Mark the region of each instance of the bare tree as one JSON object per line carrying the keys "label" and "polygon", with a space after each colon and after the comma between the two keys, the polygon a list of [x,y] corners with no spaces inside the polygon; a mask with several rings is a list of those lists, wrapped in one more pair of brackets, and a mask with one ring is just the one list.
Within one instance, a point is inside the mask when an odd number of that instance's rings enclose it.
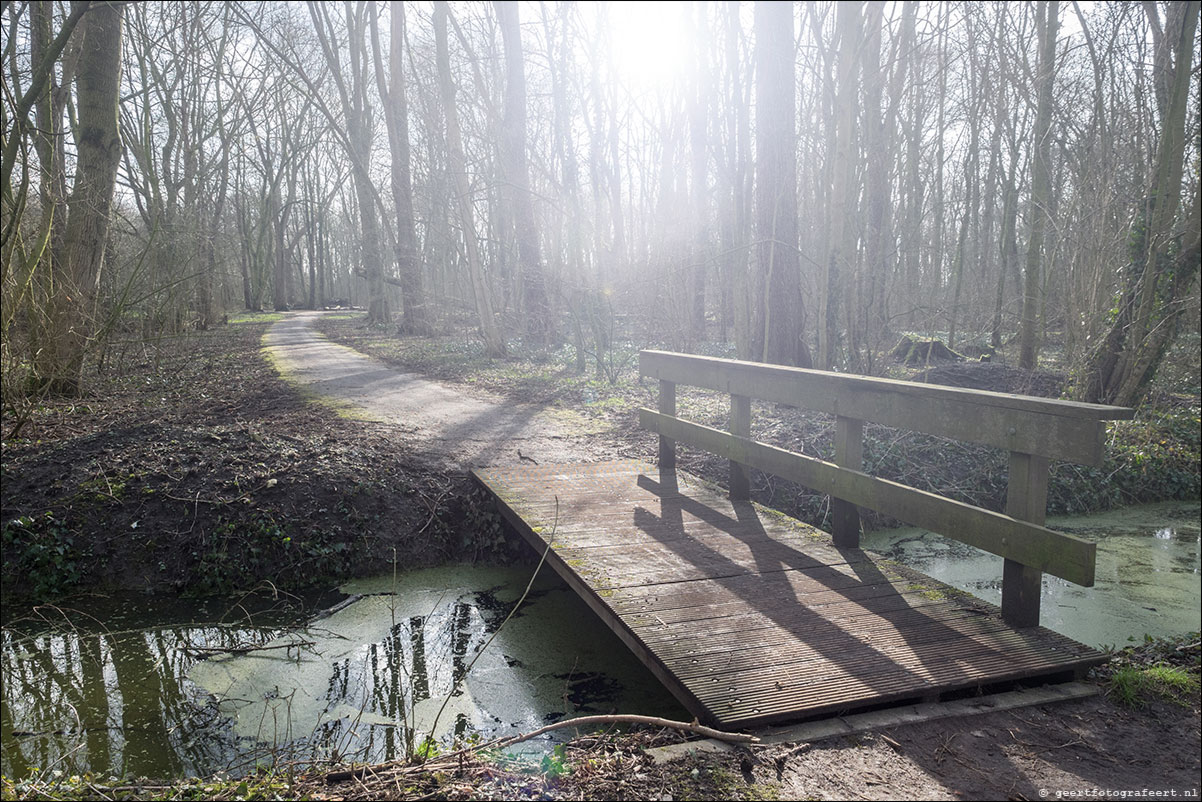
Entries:
{"label": "bare tree", "polygon": [[1195,177],[1195,190],[1189,206],[1181,210],[1181,187],[1187,151],[1186,123],[1199,11],[1198,1],[1171,4],[1163,23],[1155,3],[1143,4],[1154,39],[1154,72],[1156,104],[1160,119],[1159,142],[1150,183],[1141,210],[1130,234],[1127,266],[1114,321],[1089,356],[1076,393],[1085,401],[1130,405],[1140,402],[1177,331],[1188,294],[1197,281],[1202,253],[1202,197]]}
{"label": "bare tree", "polygon": [[446,132],[448,167],[453,184],[454,200],[458,213],[467,265],[480,328],[489,357],[504,357],[507,348],[493,309],[491,293],[484,277],[475,227],[470,184],[467,173],[455,96],[456,90],[450,67],[448,36],[448,8],[445,0],[435,0],[433,20],[436,39],[438,74]]}
{"label": "bare tree", "polygon": [[1047,226],[1050,201],[1050,167],[1053,90],[1055,71],[1056,37],[1059,26],[1059,0],[1040,0],[1036,7],[1036,23],[1039,39],[1039,58],[1036,76],[1037,108],[1034,132],[1031,196],[1029,207],[1030,228],[1027,256],[1024,272],[1024,287],[1020,341],[1019,367],[1032,370],[1036,364],[1038,348],[1038,306],[1040,299],[1044,233]]}
{"label": "bare tree", "polygon": [[506,70],[506,77],[500,150],[500,163],[504,188],[517,243],[519,270],[522,288],[526,335],[535,346],[546,346],[553,331],[550,308],[548,302],[538,234],[531,197],[529,169],[526,152],[527,144],[526,89],[518,4],[512,0],[498,0],[493,3],[503,40]]}
{"label": "bare tree", "polygon": [[406,36],[404,3],[400,0],[393,0],[390,4],[390,32],[388,70],[389,79],[385,79],[382,51],[379,43],[377,15],[372,11],[370,19],[377,85],[383,108],[391,152],[391,186],[396,215],[394,243],[402,293],[402,319],[398,328],[401,334],[427,335],[431,332],[426,304],[426,299],[414,217],[408,106],[407,100],[403,50]]}
{"label": "bare tree", "polygon": [[99,4],[89,9],[80,55],[75,108],[77,117],[75,129],[76,164],[75,178],[68,204],[67,224],[63,233],[61,265],[56,265],[55,292],[50,296],[48,317],[57,328],[34,357],[35,381],[53,393],[78,394],[83,387],[83,360],[95,331],[95,303],[104,262],[116,176],[122,151],[118,109],[124,5]]}
{"label": "bare tree", "polygon": [[800,284],[800,262],[798,250],[796,180],[796,135],[793,18],[793,4],[756,1],[755,8],[756,57],[756,212],[759,259],[758,263],[762,327],[757,327],[754,354],[764,362],[809,367],[813,363],[803,337],[802,323],[804,316]]}
{"label": "bare tree", "polygon": [[386,296],[379,221],[375,190],[370,172],[372,135],[371,124],[372,111],[368,91],[367,61],[368,21],[367,4],[344,0],[344,13],[347,44],[345,52],[337,45],[335,25],[329,14],[329,6],[310,0],[309,9],[327,66],[335,85],[346,128],[346,141],[359,213],[361,236],[361,260],[369,291],[368,322],[376,325],[388,323],[391,317]]}

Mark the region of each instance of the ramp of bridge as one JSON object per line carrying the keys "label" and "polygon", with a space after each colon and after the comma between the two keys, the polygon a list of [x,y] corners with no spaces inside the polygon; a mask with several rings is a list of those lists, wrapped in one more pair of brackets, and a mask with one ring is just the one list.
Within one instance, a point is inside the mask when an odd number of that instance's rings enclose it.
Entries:
{"label": "ramp of bridge", "polygon": [[591,464],[529,465],[476,469],[475,478],[494,495],[502,513],[540,554],[549,548],[548,563],[699,720],[731,728],[838,714],[871,707],[937,699],[1013,681],[1061,681],[1074,678],[1107,659],[1100,653],[1042,627],[1015,628],[1002,620],[999,609],[905,567],[856,548],[836,548],[827,534],[749,501],[731,501],[725,492],[680,471],[664,471],[635,460]]}

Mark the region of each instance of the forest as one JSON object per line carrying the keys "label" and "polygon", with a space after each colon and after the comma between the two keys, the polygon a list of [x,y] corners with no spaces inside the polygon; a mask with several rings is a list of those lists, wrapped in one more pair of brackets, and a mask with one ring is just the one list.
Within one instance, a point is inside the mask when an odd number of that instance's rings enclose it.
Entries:
{"label": "forest", "polygon": [[917,330],[973,355],[1014,344],[1019,366],[1030,370],[1050,347],[1073,372],[1072,397],[1122,405],[1137,404],[1181,329],[1197,333],[1199,252],[1198,3],[652,3],[633,9],[605,3],[6,3],[3,10],[3,401],[10,410],[32,394],[82,392],[86,365],[113,364],[113,343],[208,329],[240,311],[362,305],[372,325],[419,337],[470,325],[492,357],[567,343],[600,363],[614,335],[693,352],[705,343],[730,343],[739,358],[874,375],[901,332]]}
{"label": "forest", "polygon": [[[1198,0],[856,0],[623,2],[390,0],[2,0],[0,42],[0,794],[4,799],[495,798],[1085,798],[1107,788],[1196,798],[1199,763],[1199,473],[1202,354],[1202,59]],[[687,680],[749,708],[780,697],[865,692],[856,709],[825,697],[823,715],[760,745],[741,730],[728,750],[693,749],[706,721],[653,648],[675,655]],[[538,483],[569,465],[580,470],[526,520],[493,469]],[[947,531],[862,500],[886,486],[912,510],[972,510]],[[633,487],[610,512],[580,513],[595,488],[625,470]],[[1037,636],[1072,658],[1017,678]],[[1047,571],[1041,543],[1071,541],[1081,571]],[[1069,678],[1057,703],[993,701]],[[619,568],[592,570],[584,593],[567,573],[601,554]],[[893,704],[962,711],[898,723]],[[997,683],[967,683],[970,645]],[[791,725],[790,712],[746,720]],[[1027,617],[1006,617],[1007,591]]]}

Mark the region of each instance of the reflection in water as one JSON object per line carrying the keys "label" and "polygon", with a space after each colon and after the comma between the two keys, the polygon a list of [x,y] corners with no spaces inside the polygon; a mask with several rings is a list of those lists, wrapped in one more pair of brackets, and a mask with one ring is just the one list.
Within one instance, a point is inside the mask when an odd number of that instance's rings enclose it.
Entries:
{"label": "reflection in water", "polygon": [[[1199,529],[1199,505],[1195,502],[1173,502],[1122,509],[1101,514],[1048,519],[1048,528],[1098,542],[1094,587],[1087,588],[1044,574],[1041,602],[1041,624],[1094,647],[1124,644],[1147,634],[1161,637],[1198,631],[1202,617],[1202,540]],[[895,529],[866,533],[862,545],[994,604],[1000,604],[1002,559],[950,539],[917,529]]]}
{"label": "reflection in water", "polygon": [[[675,703],[570,590],[549,574],[538,581],[526,601],[485,652],[480,651],[512,608],[529,569],[456,568],[417,572],[403,579],[395,592],[390,578],[354,583],[345,589],[363,597],[320,623],[323,630],[303,634],[317,645],[292,663],[272,662],[265,654],[210,661],[194,670],[192,678],[213,691],[234,719],[237,733],[262,740],[273,739],[260,722],[283,715],[279,700],[264,699],[263,688],[279,689],[287,704],[286,716],[296,731],[314,734],[295,747],[356,760],[389,760],[403,756],[431,734],[444,741],[474,733],[484,737],[520,732],[577,712],[608,712],[617,709],[657,710],[666,715],[682,715]],[[464,571],[488,590],[448,589],[455,582],[468,584]],[[580,684],[577,664],[597,669],[595,681]],[[310,698],[305,689],[321,683],[325,694]]]}
{"label": "reflection in water", "polygon": [[[25,776],[32,767],[114,775],[160,777],[235,772],[280,759],[386,760],[401,757],[429,734],[438,716],[437,739],[517,733],[577,712],[637,711],[674,717],[685,715],[652,677],[572,592],[547,573],[487,650],[479,653],[525,587],[529,570],[453,566],[352,584],[345,590],[360,597],[353,603],[297,627],[299,610],[254,624],[200,623],[207,611],[192,606],[172,623],[125,620],[119,613],[97,614],[111,629],[81,615],[54,626],[43,622],[6,625],[0,644],[2,771],[10,777]],[[217,651],[250,644],[267,647],[238,654]],[[145,598],[126,602],[145,609]]]}
{"label": "reflection in water", "polygon": [[[215,695],[222,711],[232,717],[236,734],[261,741],[285,740],[263,723],[287,719],[294,734],[313,733],[292,747],[354,760],[388,760],[402,757],[429,736],[444,741],[471,734],[487,737],[521,732],[577,712],[651,711],[664,715],[684,715],[676,703],[578,598],[549,571],[540,576],[520,610],[498,631],[526,584],[529,568],[451,567],[415,572],[407,576],[354,582],[343,589],[360,597],[296,637],[315,643],[291,660],[280,660],[277,652],[217,658],[195,666],[190,677]],[[579,665],[606,678],[574,695],[568,687],[580,675]],[[480,650],[496,634],[488,650]]]}
{"label": "reflection in water", "polygon": [[165,777],[213,770],[227,765],[239,748],[207,695],[186,681],[186,673],[195,658],[192,647],[230,647],[256,636],[261,643],[279,634],[279,630],[210,625],[113,632],[60,627],[34,634],[21,627],[5,628],[0,646],[0,671],[3,677],[0,729],[3,741],[3,771],[10,776],[23,776],[31,767],[54,768],[72,773],[92,770],[126,776]]}
{"label": "reflection in water", "polygon": [[412,691],[414,703],[430,698],[429,680],[426,666],[424,638],[424,616],[414,616],[409,619],[411,644],[413,657]]}

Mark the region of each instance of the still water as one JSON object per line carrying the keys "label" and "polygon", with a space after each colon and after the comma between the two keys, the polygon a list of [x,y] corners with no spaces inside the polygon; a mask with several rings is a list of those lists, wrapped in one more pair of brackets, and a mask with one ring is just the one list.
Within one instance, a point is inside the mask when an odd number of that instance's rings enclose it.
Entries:
{"label": "still water", "polygon": [[[1199,631],[1202,618],[1202,554],[1199,519],[1200,505],[1196,502],[1167,502],[1090,515],[1048,518],[1047,527],[1098,543],[1095,585],[1089,589],[1046,574],[1043,578],[1040,624],[1093,647],[1123,646],[1146,635],[1167,636]],[[861,545],[1000,606],[1002,558],[920,529],[888,529],[864,534]]]}
{"label": "still water", "polygon": [[[524,732],[569,715],[621,711],[688,719],[687,714],[579,598],[544,567],[524,603],[504,627],[497,629],[525,588],[533,569],[449,566],[351,583],[341,589],[351,600],[319,619],[305,620],[302,611],[196,604],[190,616],[154,602],[157,622],[137,621],[89,604],[89,615],[76,609],[7,625],[0,649],[2,673],[2,771],[12,777],[26,774],[31,767],[106,775],[158,777],[236,772],[282,759],[388,760],[432,735],[436,740],[474,733],[484,738]],[[241,645],[268,647],[236,655],[214,651]],[[147,608],[146,599],[126,599],[123,609]]]}
{"label": "still water", "polygon": [[[0,641],[0,767],[7,776],[23,776],[33,768],[104,775],[162,777],[240,772],[281,759],[387,760],[429,737],[446,742],[457,735],[495,736],[523,732],[567,716],[618,711],[691,718],[576,595],[544,568],[515,617],[500,625],[526,587],[532,568],[448,566],[350,583],[338,595],[289,604],[267,598],[231,600],[87,599],[59,607],[45,607],[6,621]],[[1050,527],[1098,541],[1097,586],[1085,589],[1045,576],[1042,623],[1091,646],[1122,645],[1129,639],[1199,630],[1200,558],[1198,503],[1173,503],[1049,521]],[[1001,559],[919,530],[892,530],[867,534],[863,544],[994,603],[1000,602]]]}

